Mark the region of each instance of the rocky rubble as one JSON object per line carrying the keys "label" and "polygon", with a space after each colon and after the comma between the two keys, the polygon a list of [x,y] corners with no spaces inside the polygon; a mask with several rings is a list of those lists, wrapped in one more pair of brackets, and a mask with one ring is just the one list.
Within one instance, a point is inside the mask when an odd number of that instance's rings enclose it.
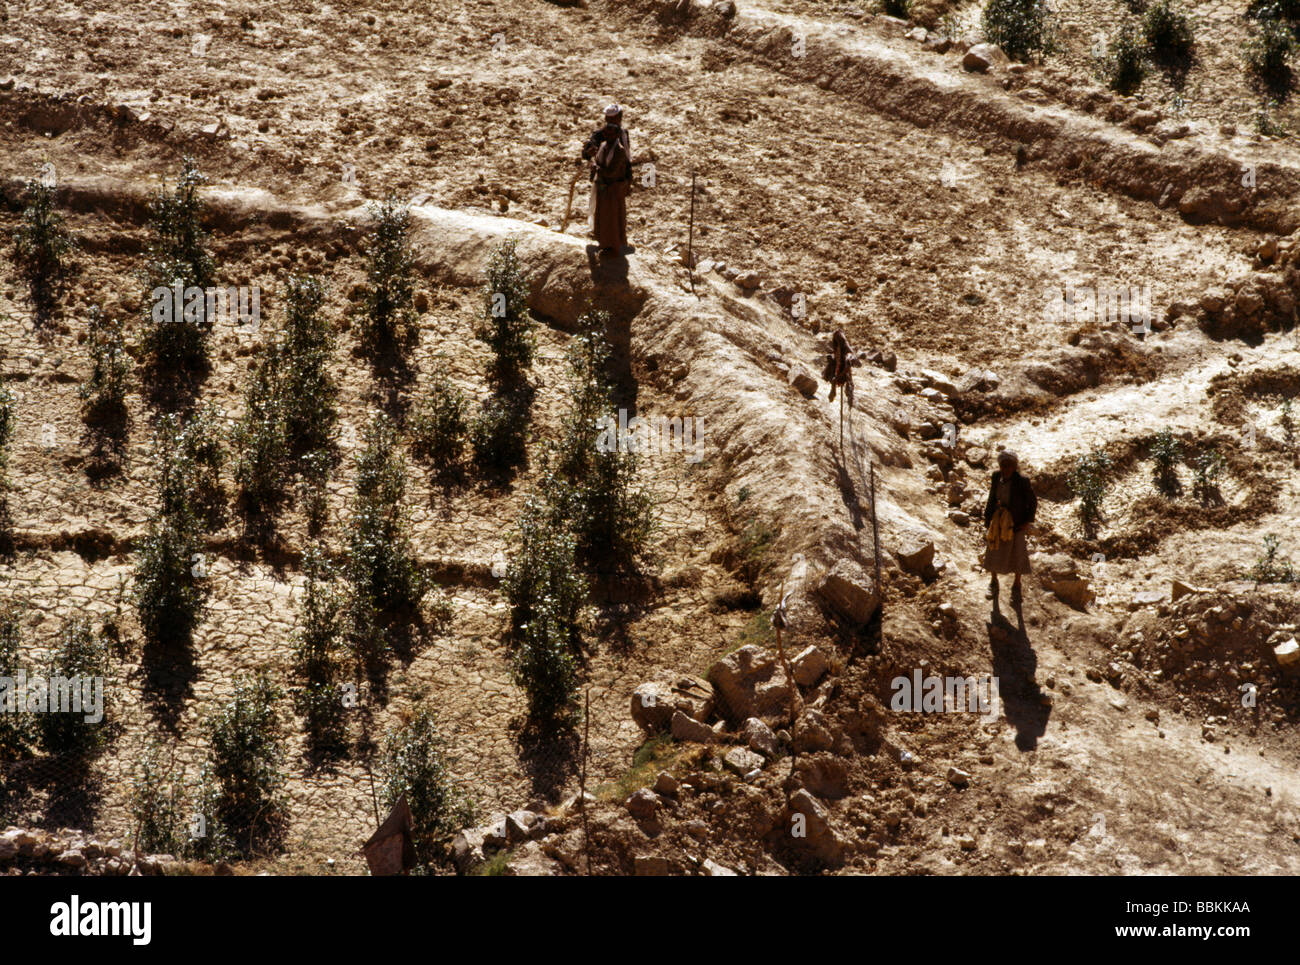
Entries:
{"label": "rocky rubble", "polygon": [[181,870],[184,863],[169,855],[145,855],[126,850],[118,840],[101,841],[76,830],[64,829],[54,832],[9,826],[0,836],[0,873],[12,875],[35,874],[60,874],[122,876],[161,875]]}
{"label": "rocky rubble", "polygon": [[1213,337],[1256,339],[1270,331],[1289,330],[1296,324],[1296,294],[1300,287],[1300,230],[1285,238],[1269,237],[1256,248],[1254,271],[1204,293],[1194,307],[1175,304],[1169,311],[1186,311],[1197,314],[1201,328]]}
{"label": "rocky rubble", "polygon": [[[1288,585],[1258,585],[1246,582],[1229,582],[1213,588],[1197,588],[1167,597],[1156,606],[1138,609],[1128,620],[1115,646],[1116,658],[1102,675],[1115,681],[1142,673],[1151,680],[1173,682],[1184,705],[1199,704],[1207,709],[1240,711],[1245,705],[1265,719],[1293,720],[1300,716],[1300,681],[1296,681],[1293,642],[1300,633],[1300,601]],[[1242,699],[1249,690],[1253,704]]]}

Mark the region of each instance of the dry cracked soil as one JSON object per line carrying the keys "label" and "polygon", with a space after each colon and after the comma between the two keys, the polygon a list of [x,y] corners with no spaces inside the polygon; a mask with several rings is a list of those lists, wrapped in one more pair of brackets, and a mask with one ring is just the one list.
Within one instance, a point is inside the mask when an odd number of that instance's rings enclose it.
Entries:
{"label": "dry cracked soil", "polygon": [[[273,545],[249,544],[233,512],[204,540],[209,601],[185,661],[150,653],[135,615],[130,582],[157,502],[156,405],[133,375],[126,436],[110,472],[97,460],[79,407],[92,305],[139,335],[149,193],[173,184],[187,154],[206,175],[207,226],[222,285],[260,286],[264,317],[279,320],[284,280],[300,270],[326,277],[341,418],[323,542],[342,559],[363,429],[376,409],[403,416],[437,371],[480,401],[489,351],[473,336],[487,251],[502,239],[519,238],[538,326],[528,463],[507,483],[442,486],[409,457],[405,507],[416,552],[451,615],[393,661],[381,686],[364,679],[344,756],[324,766],[312,758],[290,698],[279,699],[288,827],[279,846],[222,865],[235,873],[367,873],[361,847],[382,818],[376,750],[385,732],[423,707],[436,712],[451,782],[476,809],[475,828],[522,808],[547,816],[546,836],[485,854],[480,833],[462,870],[524,873],[1293,874],[1300,871],[1299,683],[1279,658],[1300,620],[1296,583],[1255,569],[1268,535],[1300,566],[1300,454],[1288,403],[1300,389],[1296,309],[1300,171],[1287,98],[1257,134],[1260,99],[1240,63],[1252,25],[1243,2],[1189,2],[1198,52],[1184,78],[1154,70],[1134,96],[1114,95],[1095,77],[1091,51],[1128,13],[1118,0],[1059,4],[1059,49],[1040,61],[964,69],[965,48],[980,40],[980,4],[915,3],[908,23],[862,5],[800,0],[442,0],[435,4],[121,2],[110,7],[17,0],[0,13],[0,229],[17,229],[29,177],[46,177],[77,245],[77,272],[50,321],[38,325],[6,240],[0,285],[0,377],[14,394],[0,595],[22,609],[22,660],[40,665],[67,621],[82,615],[120,628],[110,676],[111,735],[84,769],[32,752],[4,762],[3,824],[130,844],[137,830],[131,795],[147,746],[162,739],[173,777],[193,789],[208,750],[203,722],[254,669],[290,687],[309,521],[297,503],[280,513]],[[640,458],[636,482],[654,496],[656,528],[635,592],[597,591],[579,670],[587,714],[568,729],[538,734],[513,674],[499,574],[518,544],[512,529],[568,406],[564,356],[586,301],[608,309],[621,383],[641,412],[704,416],[703,460],[668,452]],[[646,732],[629,710],[639,684],[708,671],[745,644],[776,653],[773,611],[794,585],[784,652],[817,646],[829,668],[799,693],[794,730],[751,772],[723,759],[747,740],[737,718],[701,742]],[[365,285],[367,204],[391,194],[412,203],[419,333],[406,382],[381,379],[361,350],[353,313]],[[610,100],[623,105],[636,165],[623,267],[596,259],[587,246],[583,182],[567,230],[559,232],[580,146]],[[1000,447],[1015,449],[1040,498],[1022,609],[991,609],[980,559],[989,475]],[[214,330],[211,369],[198,394],[234,425],[269,331]],[[896,710],[894,680],[996,676],[1002,698],[991,714]],[[806,398],[786,373],[818,374],[836,329],[862,357],[844,429],[825,380]],[[818,581],[843,560],[880,607],[865,625],[828,603]],[[1096,526],[1082,527],[1076,461],[1099,450],[1111,458]],[[1166,429],[1183,450],[1172,486],[1158,487],[1152,446]],[[1197,458],[1220,454],[1222,474],[1198,486]],[[1134,321],[1106,310],[1131,292]],[[433,869],[456,871],[448,840]],[[591,791],[585,822],[573,794]]]}

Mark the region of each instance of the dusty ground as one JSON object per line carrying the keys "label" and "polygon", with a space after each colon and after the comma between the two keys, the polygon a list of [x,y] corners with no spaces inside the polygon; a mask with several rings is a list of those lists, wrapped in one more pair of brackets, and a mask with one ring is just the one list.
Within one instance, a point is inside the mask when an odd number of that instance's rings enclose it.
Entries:
{"label": "dusty ground", "polygon": [[[1194,304],[1206,289],[1249,271],[1262,231],[1197,219],[1042,156],[1018,165],[1015,144],[969,108],[1003,87],[909,41],[897,26],[820,2],[740,3],[740,14],[842,38],[845,54],[897,60],[949,90],[943,123],[880,112],[869,82],[818,82],[782,53],[783,34],[762,51],[654,2],[564,8],[541,2],[447,2],[434,11],[418,6],[120,4],[110,11],[12,4],[0,26],[0,110],[4,178],[26,177],[48,160],[65,181],[103,177],[143,185],[173,174],[188,151],[221,190],[265,189],[279,201],[343,210],[390,190],[445,208],[558,227],[574,153],[608,100],[622,102],[643,174],[631,200],[631,241],[668,287],[686,277],[665,249],[685,244],[691,173],[698,173],[695,247],[701,257],[760,272],[763,292],[806,295],[808,333],[842,327],[856,346],[896,351],[899,373],[992,368],[1009,387],[961,418],[965,447],[1015,447],[1041,495],[1039,550],[1065,552],[1092,571],[1100,603],[1079,614],[1029,580],[1023,630],[987,617],[978,527],[953,524],[915,438],[910,465],[886,472],[883,515],[928,527],[951,567],[931,586],[891,570],[879,656],[846,655],[844,693],[888,696],[888,678],[924,663],[966,673],[997,672],[1020,687],[1001,722],[982,726],[961,715],[893,718],[894,739],[925,763],[905,773],[883,753],[854,761],[833,810],[863,845],[846,867],[883,873],[1294,873],[1300,866],[1293,691],[1266,688],[1261,716],[1241,707],[1226,679],[1150,674],[1160,659],[1143,648],[1182,617],[1130,602],[1174,577],[1213,587],[1241,577],[1272,532],[1298,557],[1295,453],[1282,441],[1278,395],[1244,389],[1235,408],[1206,391],[1261,370],[1300,371],[1295,334],[1271,334],[1261,345],[1211,341],[1175,303]],[[21,393],[9,499],[17,550],[0,568],[7,592],[31,605],[27,642],[38,654],[70,614],[111,610],[150,509],[149,410],[137,394],[125,473],[96,485],[86,476],[75,390],[87,364],[76,336],[89,304],[127,314],[144,233],[131,219],[80,210],[69,217],[86,253],[61,329],[44,341],[31,330],[16,278],[0,287],[2,372]],[[660,500],[656,567],[679,575],[617,634],[597,642],[589,665],[593,783],[623,778],[643,737],[626,712],[631,689],[660,669],[699,672],[763,623],[775,600],[769,580],[760,610],[728,609],[728,490],[677,462],[651,461],[642,472]],[[452,744],[456,776],[485,813],[556,798],[575,787],[570,748],[528,747],[500,636],[503,607],[489,580],[448,578],[454,623],[393,675],[377,729],[421,700],[437,708]],[[202,757],[195,724],[240,671],[264,664],[283,674],[301,576],[294,567],[238,558],[229,528],[214,537],[213,610],[198,631],[198,670],[176,726],[187,765]],[[1155,76],[1139,95],[1194,127],[1186,141],[1143,147],[1176,165],[1184,146],[1295,172],[1294,143],[1253,135],[1253,98],[1238,66],[1242,3],[1195,5],[1205,46],[1174,111],[1170,84]],[[360,759],[319,774],[291,754],[292,834],[273,870],[363,869],[356,847],[374,827],[369,780]],[[449,573],[497,559],[529,475],[505,492],[472,489],[444,498],[412,465],[410,497],[419,553]],[[1077,384],[1055,373],[1035,393],[1016,395],[1034,361],[1054,367],[1084,324],[1050,316],[1049,294],[1073,287],[1148,287],[1159,330],[1141,341],[1122,329],[1105,331]],[[301,264],[329,271],[332,318],[341,318],[362,265],[354,251],[300,244],[288,230],[265,227],[216,233],[223,282],[274,286]],[[1066,50],[1015,78],[1011,98],[1124,146],[1136,137],[1074,105],[1087,78],[1086,49],[1123,8],[1112,2],[1099,14],[1064,3]],[[1191,446],[1213,441],[1230,456],[1219,508],[1155,498],[1143,441],[1168,425]],[[421,324],[420,375],[442,363],[469,393],[481,395],[483,349],[470,337],[475,292],[438,284]],[[126,834],[123,779],[158,720],[140,700],[138,656],[126,656],[119,670],[130,691],[88,823],[105,836]],[[686,806],[655,848],[672,854],[709,854],[751,871],[805,870],[798,862],[750,852],[721,803]],[[1104,446],[1120,465],[1097,540],[1082,540],[1064,477],[1074,457]],[[227,332],[203,395],[237,417],[242,377],[257,346]],[[542,331],[538,438],[553,430],[561,403],[563,331]],[[347,424],[359,427],[375,392],[345,333],[336,360]],[[886,372],[864,368],[859,389],[916,422],[933,417]],[[638,831],[614,825],[601,867],[625,871]],[[340,538],[352,481],[346,462],[331,484],[334,541]],[[38,785],[14,819],[66,824]],[[982,511],[985,469],[966,464],[962,509]],[[114,552],[78,552],[72,534],[107,531]],[[973,771],[971,787],[957,792],[943,778],[949,763]],[[1277,670],[1263,662],[1236,677],[1271,686]],[[957,627],[935,629],[934,607],[953,603]],[[647,378],[640,396],[653,409],[671,401]],[[288,543],[301,544],[303,522],[291,513],[282,526]],[[739,795],[780,793],[772,774]],[[1205,714],[1227,716],[1205,741]]]}

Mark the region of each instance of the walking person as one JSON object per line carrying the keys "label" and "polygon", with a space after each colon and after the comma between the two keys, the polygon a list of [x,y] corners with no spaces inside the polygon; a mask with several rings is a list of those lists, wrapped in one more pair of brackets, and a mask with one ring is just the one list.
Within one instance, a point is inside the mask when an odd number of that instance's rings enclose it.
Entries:
{"label": "walking person", "polygon": [[632,165],[628,132],[622,127],[622,108],[614,103],[604,110],[605,125],[593,133],[582,149],[582,158],[589,162],[592,185],[589,224],[590,233],[597,240],[601,255],[622,255],[627,247],[626,199],[632,180]]}
{"label": "walking person", "polygon": [[997,610],[999,589],[998,574],[1014,574],[1011,596],[1012,606],[1018,610],[1022,602],[1022,575],[1031,571],[1027,545],[1027,530],[1036,517],[1037,500],[1031,482],[1019,472],[1018,456],[1009,450],[998,453],[999,469],[992,476],[984,517],[988,529],[986,538],[987,546],[983,560],[983,567],[992,574],[987,595]]}

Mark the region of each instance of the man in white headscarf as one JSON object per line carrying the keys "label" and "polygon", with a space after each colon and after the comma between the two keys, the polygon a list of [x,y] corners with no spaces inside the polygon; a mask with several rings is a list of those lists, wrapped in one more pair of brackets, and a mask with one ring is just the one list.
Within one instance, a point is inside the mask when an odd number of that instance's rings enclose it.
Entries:
{"label": "man in white headscarf", "polygon": [[1014,574],[1011,600],[1013,607],[1020,607],[1022,600],[1021,576],[1031,571],[1027,545],[1027,531],[1036,516],[1037,499],[1030,481],[1019,472],[1018,456],[1013,452],[1003,451],[998,454],[999,470],[992,475],[984,519],[988,527],[983,565],[992,574],[988,595],[996,609],[999,589],[998,574]]}
{"label": "man in white headscarf", "polygon": [[583,147],[582,157],[589,162],[592,185],[589,222],[590,234],[596,238],[602,254],[622,255],[627,246],[626,211],[626,197],[632,181],[632,165],[629,136],[622,126],[622,108],[613,103],[604,110],[605,125],[593,133]]}

